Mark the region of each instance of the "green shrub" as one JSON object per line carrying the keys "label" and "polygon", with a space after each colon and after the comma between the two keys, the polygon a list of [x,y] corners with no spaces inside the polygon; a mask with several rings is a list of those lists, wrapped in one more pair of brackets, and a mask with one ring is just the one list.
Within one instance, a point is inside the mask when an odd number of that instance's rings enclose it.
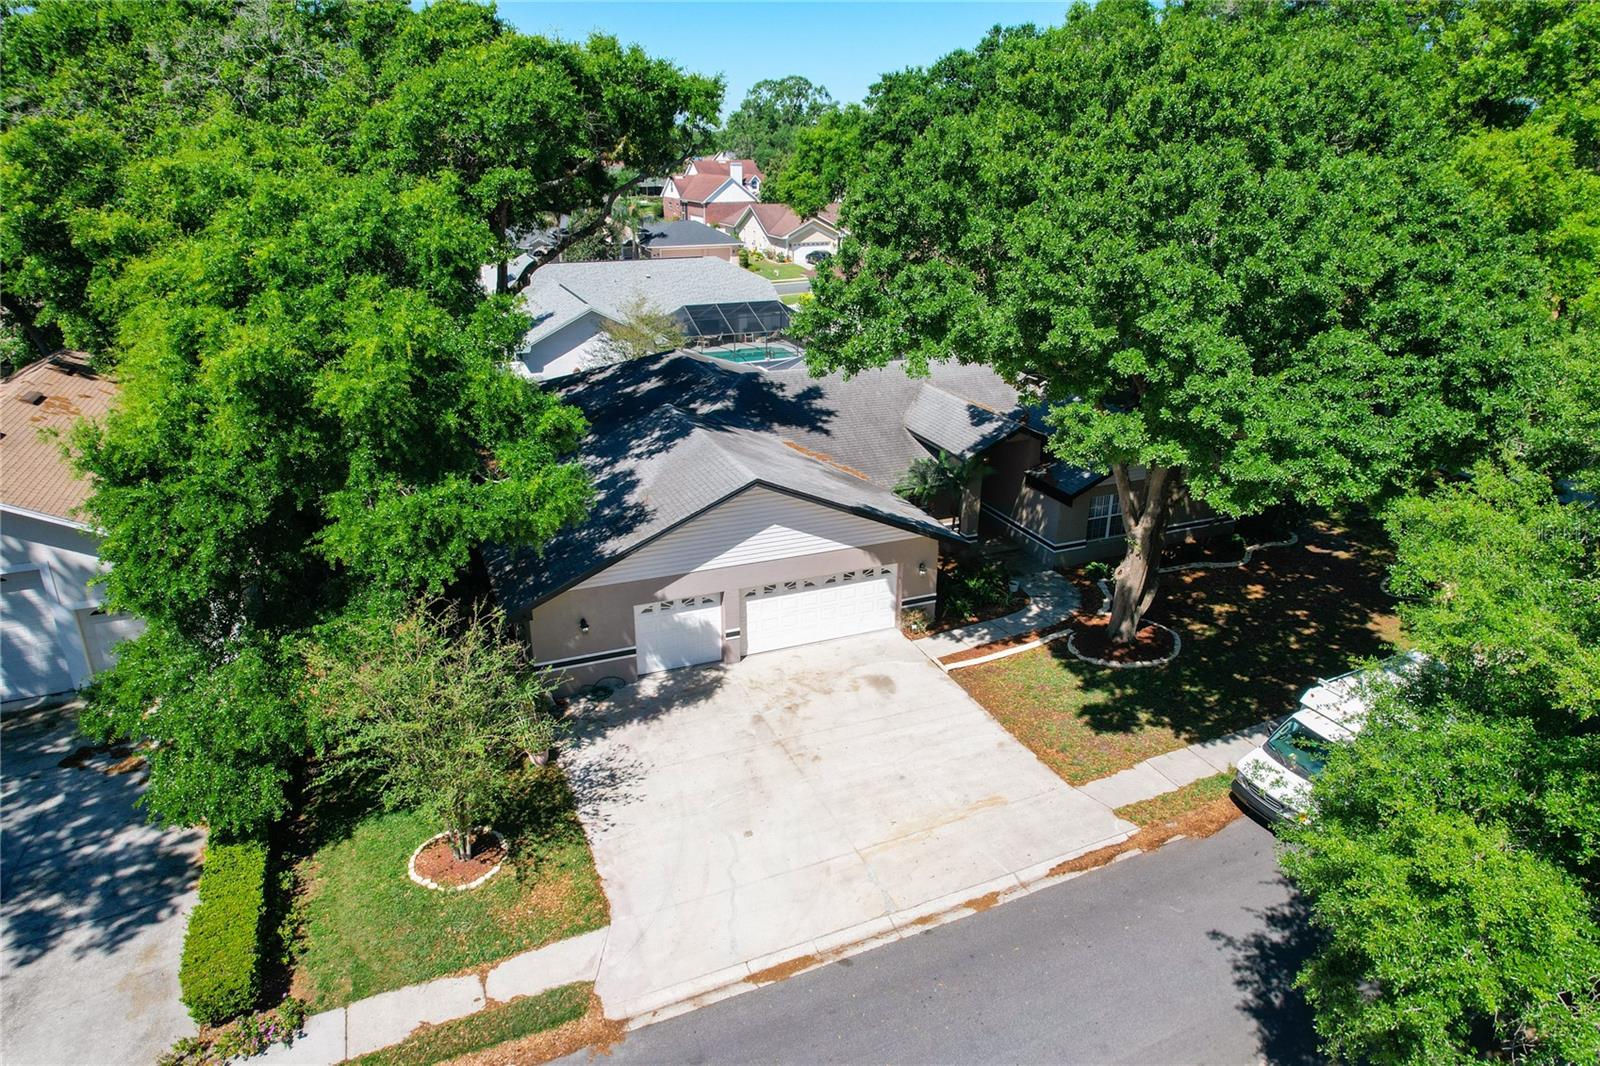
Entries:
{"label": "green shrub", "polygon": [[198,1024],[217,1024],[253,1009],[259,996],[262,965],[262,919],[266,909],[267,846],[261,841],[208,844],[199,883],[199,902],[190,917],[184,941],[179,977],[182,1000]]}
{"label": "green shrub", "polygon": [[939,577],[939,615],[945,619],[985,615],[1008,607],[1011,599],[1010,576],[1003,563],[996,560],[972,559],[960,561]]}
{"label": "green shrub", "polygon": [[1113,572],[1112,568],[1107,562],[1100,560],[1088,562],[1083,568],[1083,575],[1091,581],[1096,581],[1110,578]]}

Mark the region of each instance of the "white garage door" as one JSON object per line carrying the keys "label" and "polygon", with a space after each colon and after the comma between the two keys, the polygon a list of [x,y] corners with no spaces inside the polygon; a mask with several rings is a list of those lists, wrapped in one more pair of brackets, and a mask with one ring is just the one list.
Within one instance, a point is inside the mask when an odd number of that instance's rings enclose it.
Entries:
{"label": "white garage door", "polygon": [[721,660],[722,654],[722,635],[721,595],[717,594],[639,605],[634,608],[638,673],[643,674]]}
{"label": "white garage door", "polygon": [[110,668],[117,660],[116,646],[123,641],[138,636],[144,629],[143,621],[128,614],[108,613],[102,608],[91,608],[78,611],[79,624],[83,634],[91,672],[98,673]]}
{"label": "white garage door", "polygon": [[871,567],[747,590],[743,593],[748,654],[762,652],[894,627],[897,619],[896,575],[893,567],[877,568]]}
{"label": "white garage door", "polygon": [[59,646],[52,613],[53,603],[39,570],[11,572],[0,578],[0,698],[6,701],[34,697],[69,690],[72,686],[64,651]]}

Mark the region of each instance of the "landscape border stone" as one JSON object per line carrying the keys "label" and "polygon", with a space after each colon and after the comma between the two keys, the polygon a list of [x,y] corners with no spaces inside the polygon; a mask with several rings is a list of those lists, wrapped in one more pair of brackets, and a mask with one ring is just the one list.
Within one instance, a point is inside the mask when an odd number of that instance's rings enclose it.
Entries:
{"label": "landscape border stone", "polygon": [[501,861],[489,870],[472,881],[462,885],[442,885],[418,873],[416,866],[418,857],[431,844],[449,835],[449,831],[438,833],[421,843],[412,854],[408,863],[408,873],[411,880],[422,887],[437,891],[450,891],[459,892],[474,889],[482,885],[498,874],[504,865],[505,858],[509,853],[509,846],[501,833],[488,827],[479,827],[477,831],[491,836],[499,842],[504,852]]}

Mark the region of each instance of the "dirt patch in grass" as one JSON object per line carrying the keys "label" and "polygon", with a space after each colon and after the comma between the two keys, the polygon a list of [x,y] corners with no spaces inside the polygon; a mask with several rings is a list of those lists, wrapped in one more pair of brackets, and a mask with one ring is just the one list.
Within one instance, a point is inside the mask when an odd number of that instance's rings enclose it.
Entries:
{"label": "dirt patch in grass", "polygon": [[555,1060],[586,1048],[591,1050],[590,1058],[609,1054],[611,1049],[626,1038],[625,1022],[606,1018],[598,997],[591,997],[588,1010],[582,1017],[554,1028],[528,1035],[448,1060],[451,1066],[530,1066]]}
{"label": "dirt patch in grass", "polygon": [[1127,665],[1160,662],[1169,658],[1175,653],[1174,633],[1162,627],[1146,623],[1139,628],[1130,643],[1112,643],[1110,629],[1110,615],[1084,616],[1080,615],[1073,618],[1073,649],[1082,657]]}
{"label": "dirt patch in grass", "polygon": [[1115,811],[1116,815],[1141,827],[1157,826],[1187,816],[1216,800],[1227,800],[1233,777],[1232,773],[1219,773],[1140,802],[1123,806]]}
{"label": "dirt patch in grass", "polygon": [[[1300,693],[1320,678],[1342,673],[1360,659],[1390,654],[1400,635],[1391,597],[1380,588],[1389,557],[1379,530],[1363,530],[1359,536],[1322,522],[1303,532],[1300,545],[1262,550],[1245,567],[1164,575],[1158,599],[1147,617],[1180,633],[1184,651],[1173,663],[1156,669],[1117,670],[1080,661],[1066,649],[1064,640],[950,674],[1017,738],[1071,785],[1083,784],[1193,742],[1215,739],[1291,711]],[[1097,609],[1101,596],[1084,586],[1085,610]]]}
{"label": "dirt patch in grass", "polygon": [[592,984],[586,982],[562,986],[534,996],[520,997],[506,1004],[492,1005],[477,1013],[445,1023],[420,1027],[402,1043],[367,1054],[352,1061],[360,1066],[426,1066],[450,1060],[461,1060],[511,1043],[547,1037],[578,1026],[599,1010]]}

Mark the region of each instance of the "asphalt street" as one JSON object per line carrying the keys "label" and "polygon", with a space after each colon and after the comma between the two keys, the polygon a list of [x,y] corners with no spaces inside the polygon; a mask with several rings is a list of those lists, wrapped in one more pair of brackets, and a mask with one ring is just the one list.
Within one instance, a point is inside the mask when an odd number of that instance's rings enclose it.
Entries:
{"label": "asphalt street", "polygon": [[[1277,870],[1270,833],[1242,818],[1207,840],[1184,840],[924,933],[634,1032],[599,1059],[606,1063],[1130,1063],[1318,1063],[1305,1005],[1287,986],[1308,948],[1303,911]],[[583,1050],[563,1062],[588,1063],[593,1053]]]}

